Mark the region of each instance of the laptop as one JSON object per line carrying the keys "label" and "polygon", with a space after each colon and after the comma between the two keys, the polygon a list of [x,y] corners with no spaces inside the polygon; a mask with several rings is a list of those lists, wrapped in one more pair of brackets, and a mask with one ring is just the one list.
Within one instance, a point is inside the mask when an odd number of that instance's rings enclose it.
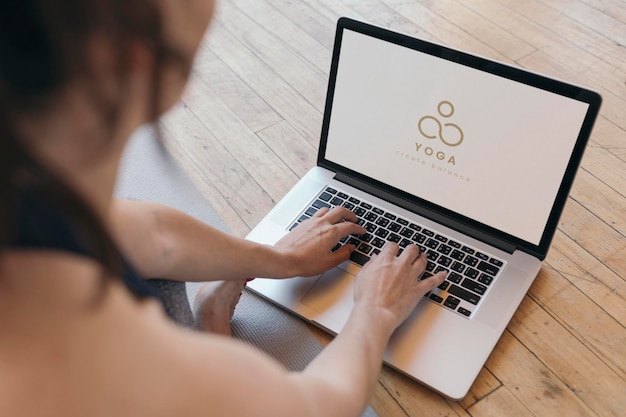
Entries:
{"label": "laptop", "polygon": [[405,323],[392,335],[383,359],[387,365],[452,399],[463,399],[541,268],[601,103],[601,97],[592,91],[513,67],[343,17],[337,25],[317,166],[312,168],[247,236],[250,240],[271,245],[323,207],[345,206],[356,213],[367,234],[347,237],[337,244],[352,243],[358,247],[350,260],[317,277],[298,277],[286,280],[256,279],[248,285],[253,291],[332,334],[340,332],[353,306],[353,284],[361,266],[390,239],[403,247],[416,243],[429,259],[426,275],[444,269],[449,271],[446,282],[423,298]]}

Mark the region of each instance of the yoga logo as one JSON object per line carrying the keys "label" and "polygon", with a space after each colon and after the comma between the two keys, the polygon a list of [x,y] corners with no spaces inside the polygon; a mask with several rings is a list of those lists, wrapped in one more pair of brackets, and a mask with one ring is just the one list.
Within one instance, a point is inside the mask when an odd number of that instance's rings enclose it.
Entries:
{"label": "yoga logo", "polygon": [[[433,116],[428,115],[422,117],[418,123],[418,128],[420,132],[425,138],[432,139],[439,139],[446,145],[452,147],[460,146],[464,139],[464,134],[462,129],[457,125],[453,123],[442,123],[439,119]],[[444,100],[437,105],[438,114],[445,119],[451,117],[454,113],[454,107],[451,102]],[[432,134],[427,132],[435,132],[433,122],[437,125],[437,133]]]}

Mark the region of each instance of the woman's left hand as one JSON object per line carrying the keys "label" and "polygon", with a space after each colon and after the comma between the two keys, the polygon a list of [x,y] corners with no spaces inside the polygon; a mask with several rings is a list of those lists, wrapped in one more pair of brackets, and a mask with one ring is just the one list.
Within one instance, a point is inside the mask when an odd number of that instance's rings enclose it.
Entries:
{"label": "woman's left hand", "polygon": [[344,236],[351,235],[359,235],[367,233],[364,228],[356,224],[357,218],[353,212],[343,207],[336,207],[332,209],[322,208],[311,218],[303,222],[275,244],[275,248],[287,257],[288,276],[312,276],[320,274],[347,260],[354,249],[353,245],[345,244],[334,252],[330,252]]}

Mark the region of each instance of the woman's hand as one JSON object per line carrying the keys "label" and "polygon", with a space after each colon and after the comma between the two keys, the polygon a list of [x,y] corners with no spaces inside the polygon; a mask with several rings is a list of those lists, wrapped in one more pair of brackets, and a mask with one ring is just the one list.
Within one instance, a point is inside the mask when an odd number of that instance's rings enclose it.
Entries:
{"label": "woman's hand", "polygon": [[354,246],[346,244],[334,252],[330,252],[343,237],[352,234],[356,235],[365,234],[366,230],[355,223],[357,219],[356,215],[348,209],[341,207],[336,207],[332,209],[322,208],[310,219],[303,222],[276,243],[275,248],[287,257],[288,272],[287,276],[312,276],[320,274],[349,259],[350,253],[354,250]]}
{"label": "woman's hand", "polygon": [[388,317],[394,329],[404,321],[415,307],[418,301],[427,293],[442,283],[446,276],[443,271],[431,277],[423,280],[418,279],[424,271],[427,263],[426,253],[419,253],[419,248],[415,245],[408,245],[398,257],[398,245],[394,243],[387,243],[382,249],[380,254],[371,258],[364,266],[356,280],[355,297],[355,308],[362,307],[376,314],[382,314]]}

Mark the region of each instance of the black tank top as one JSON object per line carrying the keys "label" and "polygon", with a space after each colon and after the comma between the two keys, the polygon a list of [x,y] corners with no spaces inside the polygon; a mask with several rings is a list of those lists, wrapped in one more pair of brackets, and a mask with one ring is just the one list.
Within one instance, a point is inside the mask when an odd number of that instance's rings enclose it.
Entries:
{"label": "black tank top", "polygon": [[[92,257],[84,242],[78,229],[66,215],[58,210],[43,197],[32,189],[24,192],[13,207],[14,211],[10,217],[16,222],[10,226],[7,247],[35,249],[50,249],[59,250],[87,257]],[[123,259],[123,265],[121,280],[135,296],[141,298],[150,296],[160,299],[158,292],[137,273],[127,260]]]}

